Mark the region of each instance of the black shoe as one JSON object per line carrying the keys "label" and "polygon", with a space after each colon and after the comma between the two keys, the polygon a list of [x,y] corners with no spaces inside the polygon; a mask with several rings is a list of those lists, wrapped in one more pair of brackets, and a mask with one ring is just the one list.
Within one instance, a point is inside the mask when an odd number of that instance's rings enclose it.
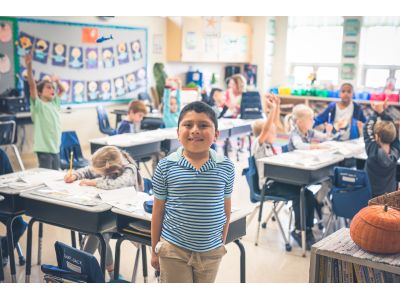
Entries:
{"label": "black shoe", "polygon": [[[301,232],[296,232],[296,230],[293,230],[291,233],[292,238],[296,241],[299,246],[302,247],[301,238]],[[310,250],[311,249],[311,245],[307,240],[306,238],[306,250]]]}

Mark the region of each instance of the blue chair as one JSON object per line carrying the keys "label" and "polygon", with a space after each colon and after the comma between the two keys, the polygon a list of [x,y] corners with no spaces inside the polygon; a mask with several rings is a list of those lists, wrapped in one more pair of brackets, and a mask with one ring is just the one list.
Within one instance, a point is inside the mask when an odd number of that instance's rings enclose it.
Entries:
{"label": "blue chair", "polygon": [[117,133],[116,129],[111,128],[106,110],[104,108],[102,105],[98,105],[96,109],[97,111],[98,121],[100,132],[111,136],[116,134]]}
{"label": "blue chair", "polygon": [[[45,264],[41,266],[41,270],[45,274],[44,278],[46,282],[76,282],[99,283],[105,283],[105,280],[99,264],[94,256],[86,252],[77,249],[57,241],[55,244],[55,248],[57,260],[57,266],[49,265]],[[113,280],[110,282],[127,282],[122,280]]]}
{"label": "blue chair", "polygon": [[[250,191],[250,200],[252,203],[256,203],[260,202],[258,221],[257,236],[255,244],[257,247],[258,243],[262,216],[263,203],[266,201],[272,201],[273,203],[272,211],[266,221],[267,222],[270,217],[274,216],[274,218],[277,222],[283,238],[285,242],[286,251],[291,251],[292,247],[285,233],[280,220],[278,214],[283,205],[287,203],[291,199],[285,199],[281,197],[271,196],[265,196],[265,193],[269,186],[268,182],[265,183],[261,191],[259,187],[259,180],[257,172],[256,163],[254,156],[250,156],[248,159],[249,167],[244,169],[242,173],[246,178]],[[290,214],[289,227],[291,226],[292,214]],[[279,202],[282,205],[278,206]],[[290,236],[290,233],[287,234]]]}
{"label": "blue chair", "polygon": [[89,165],[89,161],[83,157],[81,148],[79,140],[75,131],[66,131],[62,133],[60,149],[60,153],[61,169],[65,170],[70,167],[70,154],[73,150],[73,158],[72,165],[74,169],[78,169]]}
{"label": "blue chair", "polygon": [[16,128],[17,128],[15,120],[7,120],[5,121],[0,121],[0,146],[4,146],[6,147],[11,146],[17,159],[19,165],[21,169],[21,170],[25,170],[24,166],[17,147],[16,146]]}
{"label": "blue chair", "polygon": [[243,119],[257,119],[262,118],[262,109],[261,98],[259,92],[255,91],[250,91],[252,92],[246,92],[242,94],[242,98],[240,106],[240,118]]}
{"label": "blue chair", "polygon": [[153,195],[153,191],[152,182],[150,179],[146,178],[143,179],[144,187],[144,192],[150,195]]}
{"label": "blue chair", "polygon": [[360,210],[368,205],[368,202],[372,196],[370,184],[368,176],[366,172],[362,170],[358,170],[342,167],[335,167],[332,182],[333,186],[330,193],[331,205],[331,213],[329,217],[324,235],[325,235],[329,232],[334,216],[336,219],[340,217],[344,218],[347,226],[347,219],[352,219]]}
{"label": "blue chair", "polygon": [[281,147],[282,153],[290,152],[289,151],[289,146],[290,145],[286,144]]}

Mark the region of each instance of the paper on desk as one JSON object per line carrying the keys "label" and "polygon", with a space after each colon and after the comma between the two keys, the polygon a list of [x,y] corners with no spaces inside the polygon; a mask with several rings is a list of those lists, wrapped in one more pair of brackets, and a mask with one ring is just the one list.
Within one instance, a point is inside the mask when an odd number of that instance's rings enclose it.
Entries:
{"label": "paper on desk", "polygon": [[99,194],[102,200],[108,204],[119,209],[130,212],[139,212],[143,211],[143,205],[144,201],[151,199],[149,195],[145,193],[140,192],[136,192],[133,187],[124,188],[115,190],[107,190],[103,191]]}
{"label": "paper on desk", "polygon": [[8,174],[4,176],[1,176],[0,181],[0,187],[6,187],[14,189],[21,189],[35,187],[48,182],[62,179],[64,175],[63,173],[58,171],[52,170],[45,171],[37,170],[26,170],[28,171],[23,171],[16,174]]}

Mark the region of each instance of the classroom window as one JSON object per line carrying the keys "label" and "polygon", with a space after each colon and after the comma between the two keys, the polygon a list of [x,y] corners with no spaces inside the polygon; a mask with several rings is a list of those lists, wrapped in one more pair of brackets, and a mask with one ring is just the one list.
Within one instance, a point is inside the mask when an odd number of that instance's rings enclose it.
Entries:
{"label": "classroom window", "polygon": [[341,58],[343,22],[343,17],[289,17],[289,24],[287,38],[287,61],[290,67],[291,74],[294,78],[295,84],[308,84],[309,80],[307,78],[309,74],[304,78],[304,74],[298,70],[299,66],[306,65],[314,69],[311,71],[317,72],[317,81],[321,80],[337,84],[338,78],[338,70]]}
{"label": "classroom window", "polygon": [[[384,88],[388,77],[392,77],[399,78],[400,62],[400,17],[364,17],[363,22],[363,26],[361,30],[359,62],[361,73],[359,80],[359,84],[369,88]],[[396,81],[396,88],[399,88],[399,83]]]}

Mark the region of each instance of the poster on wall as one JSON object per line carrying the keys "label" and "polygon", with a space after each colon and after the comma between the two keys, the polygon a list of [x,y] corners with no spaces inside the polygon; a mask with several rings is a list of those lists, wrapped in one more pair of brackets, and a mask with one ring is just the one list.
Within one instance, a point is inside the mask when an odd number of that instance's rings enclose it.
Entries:
{"label": "poster on wall", "polygon": [[104,100],[109,100],[112,98],[111,89],[111,80],[110,80],[99,81],[100,85],[100,90],[99,99]]}
{"label": "poster on wall", "polygon": [[110,68],[114,67],[114,51],[113,47],[107,47],[102,49],[102,59],[104,68]]}
{"label": "poster on wall", "polygon": [[33,60],[34,60],[41,63],[46,64],[48,59],[49,47],[49,42],[43,39],[39,39],[37,38],[35,42],[33,54]]}
{"label": "poster on wall", "polygon": [[5,74],[9,72],[10,72],[11,68],[11,63],[9,58],[7,54],[0,53],[0,72],[1,74]]}
{"label": "poster on wall", "polygon": [[66,59],[67,47],[65,44],[57,43],[53,43],[52,52],[52,65],[57,66],[65,67],[66,65]]}
{"label": "poster on wall", "polygon": [[114,79],[115,97],[118,98],[119,98],[125,95],[126,93],[125,85],[124,80],[125,79],[121,76]]}
{"label": "poster on wall", "polygon": [[118,63],[121,65],[128,63],[129,63],[129,58],[127,48],[127,44],[123,42],[124,43],[119,43],[117,47],[117,51]]}
{"label": "poster on wall", "polygon": [[52,80],[52,76],[50,74],[43,72],[42,71],[39,75],[39,81],[44,81],[42,80],[49,81],[51,82]]}
{"label": "poster on wall", "polygon": [[210,16],[205,16],[207,17],[203,17],[203,32],[204,36],[208,37],[212,37],[219,38],[221,33],[221,23],[222,17]]}
{"label": "poster on wall", "polygon": [[347,58],[352,58],[356,57],[358,49],[357,44],[356,42],[346,42],[344,43],[343,44],[343,56]]}
{"label": "poster on wall", "polygon": [[355,77],[355,64],[354,64],[348,63],[350,64],[343,64],[342,67],[341,75],[342,79],[347,80],[353,80]]}
{"label": "poster on wall", "polygon": [[196,49],[196,33],[194,32],[187,32],[185,36],[185,48],[189,50],[193,50]]}
{"label": "poster on wall", "polygon": [[73,46],[69,48],[69,67],[75,69],[79,69],[83,68],[83,60],[82,47],[75,47]]}
{"label": "poster on wall", "polygon": [[6,23],[0,23],[0,41],[4,43],[7,43],[11,41],[12,39],[12,30],[10,24]]}
{"label": "poster on wall", "polygon": [[60,81],[64,89],[64,92],[62,96],[61,97],[61,101],[63,102],[70,103],[71,101],[70,93],[71,89],[71,82],[70,80],[60,79]]}
{"label": "poster on wall", "polygon": [[135,41],[131,43],[132,57],[134,61],[137,61],[141,59],[142,57],[142,52],[140,40],[135,40]]}
{"label": "poster on wall", "polygon": [[85,52],[86,54],[86,68],[89,69],[97,69],[98,65],[98,49],[96,48],[86,48]]}
{"label": "poster on wall", "polygon": [[99,99],[99,84],[97,81],[91,80],[92,81],[87,81],[87,96],[89,101],[91,101]]}
{"label": "poster on wall", "polygon": [[17,52],[19,56],[24,56],[28,54],[31,50],[32,49],[34,44],[34,40],[33,36],[21,31],[19,34],[18,40],[16,43],[17,48]]}
{"label": "poster on wall", "polygon": [[132,92],[135,91],[136,87],[136,79],[135,72],[134,74],[133,72],[126,75],[125,76],[126,81],[128,90],[128,92]]}
{"label": "poster on wall", "polygon": [[153,54],[156,55],[162,55],[163,51],[163,35],[161,34],[154,34],[153,37]]}
{"label": "poster on wall", "polygon": [[85,82],[80,80],[73,80],[72,83],[72,90],[71,88],[72,100],[74,102],[83,102],[85,98]]}
{"label": "poster on wall", "polygon": [[144,87],[146,83],[146,71],[143,67],[136,72],[136,76],[137,82],[136,81],[137,87],[135,88]]}
{"label": "poster on wall", "polygon": [[344,23],[344,35],[347,36],[356,36],[359,34],[360,30],[360,20],[356,19],[346,19]]}

